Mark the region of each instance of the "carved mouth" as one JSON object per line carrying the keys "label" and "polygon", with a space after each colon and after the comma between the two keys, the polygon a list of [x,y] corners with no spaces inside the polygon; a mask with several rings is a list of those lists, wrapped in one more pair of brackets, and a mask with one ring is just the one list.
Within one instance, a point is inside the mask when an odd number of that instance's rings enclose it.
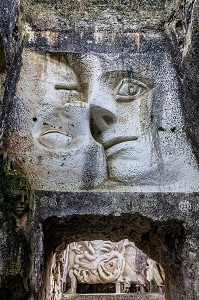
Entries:
{"label": "carved mouth", "polygon": [[46,147],[51,148],[57,149],[64,148],[72,141],[72,136],[62,131],[56,130],[49,130],[42,133],[39,138],[39,142]]}
{"label": "carved mouth", "polygon": [[23,206],[18,206],[15,208],[17,211],[21,211],[25,209],[25,205]]}
{"label": "carved mouth", "polygon": [[138,137],[136,136],[132,137],[133,136],[129,137],[117,137],[110,140],[104,144],[105,151],[106,150],[107,150],[114,146],[125,142],[134,141],[138,140]]}

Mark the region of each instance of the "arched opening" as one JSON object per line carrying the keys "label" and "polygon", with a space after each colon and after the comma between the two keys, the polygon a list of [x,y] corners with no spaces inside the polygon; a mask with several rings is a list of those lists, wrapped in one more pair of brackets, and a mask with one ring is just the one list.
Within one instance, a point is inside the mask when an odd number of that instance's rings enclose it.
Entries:
{"label": "arched opening", "polygon": [[[175,287],[181,284],[181,289],[180,294],[183,293],[181,252],[183,247],[184,239],[184,230],[182,224],[174,220],[169,222],[153,221],[143,216],[136,214],[125,214],[121,216],[103,216],[91,215],[64,217],[49,217],[43,222],[44,244],[44,257],[43,284],[40,291],[39,297],[51,299],[73,299],[75,292],[77,298],[83,294],[96,294],[104,292],[105,294],[125,292],[130,293],[145,293],[145,298],[147,293],[155,293],[159,295],[160,299],[174,299],[174,295],[178,293]],[[131,266],[135,265],[135,273],[137,272],[137,282],[130,279],[126,280],[123,272],[119,282],[115,281],[106,283],[106,286],[100,286],[101,282],[92,285],[87,277],[96,272],[92,266],[97,260],[96,255],[97,251],[104,255],[105,259],[99,264],[103,274],[110,274],[110,268],[114,269],[116,278],[118,274],[118,269],[119,259],[122,255],[128,253]],[[87,270],[83,270],[76,265],[78,261],[80,265],[87,263]],[[149,276],[150,272],[156,275],[156,279]],[[91,263],[91,272],[88,269],[89,259]],[[143,282],[138,274],[144,275]],[[166,298],[162,295],[165,289]],[[95,249],[99,248],[101,243],[101,251]],[[72,269],[70,266],[69,260],[72,264]]]}

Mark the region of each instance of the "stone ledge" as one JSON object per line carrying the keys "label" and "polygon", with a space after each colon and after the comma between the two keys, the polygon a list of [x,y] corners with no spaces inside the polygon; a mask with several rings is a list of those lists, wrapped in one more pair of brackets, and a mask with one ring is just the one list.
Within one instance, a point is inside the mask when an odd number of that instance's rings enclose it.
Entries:
{"label": "stone ledge", "polygon": [[62,300],[165,300],[165,296],[161,294],[148,294],[150,293],[142,294],[138,293],[134,293],[132,294],[81,294],[75,295],[67,294],[63,294]]}

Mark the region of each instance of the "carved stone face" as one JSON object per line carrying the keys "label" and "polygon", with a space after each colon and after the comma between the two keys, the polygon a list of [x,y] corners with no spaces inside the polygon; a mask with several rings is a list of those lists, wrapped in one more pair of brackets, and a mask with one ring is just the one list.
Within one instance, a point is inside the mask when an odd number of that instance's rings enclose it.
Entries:
{"label": "carved stone face", "polygon": [[[130,62],[130,67],[137,63],[133,58],[133,54],[130,58],[126,56],[126,61],[121,57],[114,57],[109,61],[110,57],[106,56],[100,59],[101,63],[101,74],[98,73],[98,79],[96,78],[98,85],[94,86],[91,94],[91,98],[90,102],[93,121],[93,132],[94,136],[104,147],[106,154],[109,176],[111,180],[124,183],[135,184],[151,184],[151,175],[157,173],[157,157],[153,157],[154,146],[150,136],[150,120],[152,105],[152,79],[141,71],[137,72],[137,66],[132,70],[128,70]],[[143,70],[140,62],[139,67]]]}
{"label": "carved stone face", "polygon": [[14,198],[13,196],[14,206],[13,213],[20,218],[21,217],[28,211],[29,207],[28,198],[25,192],[23,191],[19,191],[17,195],[16,194]]}
{"label": "carved stone face", "polygon": [[183,128],[184,124],[180,102],[182,97],[176,72],[173,66],[172,59],[165,43],[159,38],[146,41],[139,40],[141,49],[133,52],[117,54],[40,54],[25,50],[23,57],[23,64],[13,105],[8,114],[5,143],[8,153],[12,158],[14,163],[30,180],[35,189],[66,190],[75,188],[94,187],[104,183],[116,186],[127,185],[137,191],[155,191],[160,189],[164,191],[196,191],[199,187],[198,168]]}
{"label": "carved stone face", "polygon": [[29,179],[35,189],[59,190],[90,187],[95,186],[102,182],[106,176],[106,163],[104,158],[103,147],[94,140],[90,132],[89,108],[86,82],[84,82],[86,69],[81,68],[79,73],[78,56],[74,65],[73,56],[55,55],[44,55],[29,51],[25,51],[23,57],[23,63],[18,84],[15,98],[10,112],[6,138],[7,150],[13,160],[14,165],[22,171]]}
{"label": "carved stone face", "polygon": [[198,189],[198,169],[184,130],[184,124],[180,102],[182,97],[176,72],[173,66],[169,51],[163,47],[155,51],[149,47],[147,51],[139,51],[135,53],[116,55],[98,55],[92,78],[89,99],[92,118],[92,130],[94,138],[104,146],[106,155],[109,179],[116,184],[127,184],[132,187],[136,186],[138,190],[148,191],[160,189],[166,191],[185,191]]}

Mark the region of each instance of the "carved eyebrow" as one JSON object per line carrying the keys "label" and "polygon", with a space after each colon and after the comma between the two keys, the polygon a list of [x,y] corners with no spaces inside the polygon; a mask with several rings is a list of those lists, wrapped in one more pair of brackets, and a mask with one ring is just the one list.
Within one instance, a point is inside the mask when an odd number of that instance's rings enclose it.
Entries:
{"label": "carved eyebrow", "polygon": [[102,74],[102,78],[104,78],[114,75],[114,77],[123,76],[127,76],[133,74],[133,72],[129,71],[129,72],[126,70],[110,70],[112,71],[108,71]]}
{"label": "carved eyebrow", "polygon": [[138,72],[125,70],[112,70],[110,71],[106,71],[108,72],[103,73],[101,77],[103,81],[104,79],[106,82],[108,78],[109,81],[115,81],[116,77],[119,80],[123,78],[127,78],[129,79],[136,80],[144,85],[148,86],[149,87],[153,87],[154,83],[152,78],[146,77],[145,75]]}
{"label": "carved eyebrow", "polygon": [[57,90],[76,90],[78,91],[79,89],[78,85],[76,84],[78,83],[57,83],[59,84],[55,84],[54,88]]}

